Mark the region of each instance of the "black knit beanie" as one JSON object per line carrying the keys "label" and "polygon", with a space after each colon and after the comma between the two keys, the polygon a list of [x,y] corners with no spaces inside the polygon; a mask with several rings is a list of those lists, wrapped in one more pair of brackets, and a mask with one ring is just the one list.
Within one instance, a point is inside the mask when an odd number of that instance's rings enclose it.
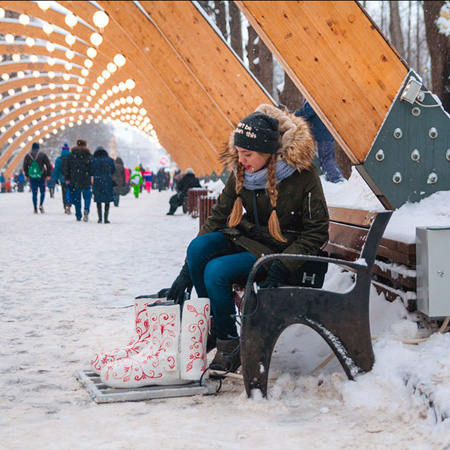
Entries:
{"label": "black knit beanie", "polygon": [[279,135],[279,121],[267,115],[260,112],[254,112],[240,121],[234,133],[234,145],[250,151],[256,151],[262,153],[276,153],[277,147],[277,142]]}

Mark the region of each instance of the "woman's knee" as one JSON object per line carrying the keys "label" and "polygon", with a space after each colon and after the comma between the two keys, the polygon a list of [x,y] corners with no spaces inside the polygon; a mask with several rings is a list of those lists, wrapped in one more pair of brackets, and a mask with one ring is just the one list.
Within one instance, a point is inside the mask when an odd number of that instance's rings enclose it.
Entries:
{"label": "woman's knee", "polygon": [[205,285],[209,294],[210,294],[218,289],[229,289],[231,294],[231,290],[233,282],[227,275],[226,264],[222,263],[221,258],[217,258],[212,260],[207,264],[205,268],[204,275]]}
{"label": "woman's knee", "polygon": [[187,249],[187,254],[188,262],[198,260],[199,257],[204,257],[214,251],[216,251],[215,247],[222,237],[222,233],[210,233],[198,236],[191,241]]}

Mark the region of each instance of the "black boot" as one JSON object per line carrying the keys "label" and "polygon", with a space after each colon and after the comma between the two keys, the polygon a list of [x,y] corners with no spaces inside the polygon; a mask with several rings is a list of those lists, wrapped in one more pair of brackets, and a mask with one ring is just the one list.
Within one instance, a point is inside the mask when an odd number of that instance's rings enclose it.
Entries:
{"label": "black boot", "polygon": [[210,323],[210,328],[207,340],[207,353],[208,353],[215,348],[216,348],[216,339],[217,341],[216,332],[216,323],[215,319],[211,316]]}
{"label": "black boot", "polygon": [[218,339],[216,341],[217,351],[215,356],[210,366],[211,370],[220,370],[230,372],[236,372],[241,364],[240,359],[240,346],[239,339],[226,340]]}
{"label": "black boot", "polygon": [[[102,223],[102,205],[99,201],[97,204],[98,219],[98,223]],[[105,214],[106,216],[106,211]]]}
{"label": "black boot", "polygon": [[105,203],[104,221],[105,224],[109,224],[111,222],[108,219],[109,213],[110,203],[108,202]]}
{"label": "black boot", "polygon": [[169,211],[166,215],[174,215],[175,212],[177,208],[178,207],[170,206],[170,210]]}

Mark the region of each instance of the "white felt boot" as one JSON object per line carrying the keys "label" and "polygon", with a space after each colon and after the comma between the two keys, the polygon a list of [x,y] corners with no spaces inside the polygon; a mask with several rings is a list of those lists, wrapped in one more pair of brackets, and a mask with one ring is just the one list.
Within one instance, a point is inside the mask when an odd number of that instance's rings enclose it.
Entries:
{"label": "white felt boot", "polygon": [[[135,299],[135,325],[134,336],[125,347],[117,348],[111,351],[103,353],[98,353],[94,355],[91,361],[91,367],[93,371],[99,374],[105,365],[113,362],[118,359],[124,358],[136,354],[143,349],[146,343],[151,337],[151,329],[147,314],[147,306],[149,302],[149,299]],[[150,299],[151,303],[155,301],[154,299]]]}
{"label": "white felt boot", "polygon": [[210,302],[208,298],[199,298],[184,301],[181,330],[180,355],[180,377],[184,380],[199,380],[206,369],[207,363],[207,343],[210,321]]}
{"label": "white felt boot", "polygon": [[101,372],[101,381],[112,388],[133,388],[150,385],[161,385],[180,384],[178,357],[180,326],[180,306],[166,303],[147,306],[147,314],[151,331],[151,337],[140,352],[105,365]]}

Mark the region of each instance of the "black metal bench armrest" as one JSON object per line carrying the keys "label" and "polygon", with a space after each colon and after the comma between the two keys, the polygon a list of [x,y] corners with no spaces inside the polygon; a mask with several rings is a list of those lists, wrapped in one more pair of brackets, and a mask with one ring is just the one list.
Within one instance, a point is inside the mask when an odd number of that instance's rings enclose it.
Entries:
{"label": "black metal bench armrest", "polygon": [[309,261],[323,262],[346,266],[357,270],[358,272],[362,270],[368,269],[368,265],[364,259],[360,259],[356,261],[348,261],[334,258],[317,256],[313,255],[293,254],[278,253],[265,256],[258,259],[252,268],[247,280],[245,289],[246,293],[249,292],[253,284],[256,273],[261,265],[267,262],[278,259],[280,260],[285,259],[295,259]]}

